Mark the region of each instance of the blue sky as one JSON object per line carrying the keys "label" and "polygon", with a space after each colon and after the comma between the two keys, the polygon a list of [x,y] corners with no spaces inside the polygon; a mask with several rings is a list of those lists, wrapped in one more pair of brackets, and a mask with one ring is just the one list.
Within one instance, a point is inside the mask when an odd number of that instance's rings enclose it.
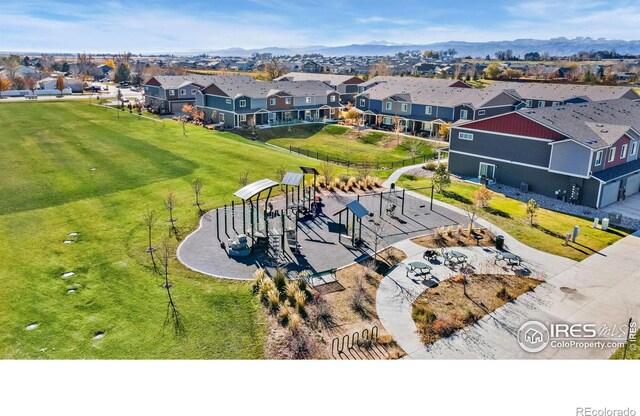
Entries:
{"label": "blue sky", "polygon": [[495,0],[488,2],[457,0],[396,0],[390,1],[282,0],[134,1],[86,1],[76,0],[33,1],[0,0],[0,50],[92,52],[115,52],[128,50],[136,53],[153,52],[208,50],[232,47],[257,48],[271,46],[341,45],[377,41],[396,43],[427,43],[450,40],[483,41],[512,39],[590,36],[630,40],[640,38],[640,1],[544,0]]}

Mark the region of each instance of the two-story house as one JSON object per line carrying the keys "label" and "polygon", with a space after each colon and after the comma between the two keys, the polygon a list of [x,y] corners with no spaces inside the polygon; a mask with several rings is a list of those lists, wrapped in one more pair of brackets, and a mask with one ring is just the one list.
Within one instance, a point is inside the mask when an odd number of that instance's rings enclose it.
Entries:
{"label": "two-story house", "polygon": [[325,83],[340,94],[340,99],[341,103],[354,102],[354,97],[358,92],[358,85],[364,82],[364,80],[356,76],[332,74],[302,73],[293,73],[293,72],[276,79],[276,81],[320,81]]}
{"label": "two-story house", "polygon": [[[197,75],[193,74],[184,76],[155,76],[148,80],[144,85],[144,89],[145,105],[155,111],[161,113],[173,113],[182,111],[182,107],[186,104],[195,105],[196,94],[200,89],[214,82],[224,80],[227,76],[217,76]],[[253,78],[243,75],[239,75],[232,78],[249,79]]]}
{"label": "two-story house", "polygon": [[336,119],[340,105],[340,94],[325,83],[320,81],[273,81],[269,82],[257,81],[252,78],[228,77],[216,81],[200,90],[196,97],[196,106],[204,111],[206,119],[214,123],[223,125],[231,128],[250,125],[277,125],[286,123],[306,121],[320,121]]}
{"label": "two-story house", "polygon": [[515,187],[524,186],[533,192],[598,208],[606,206],[640,191],[640,162],[638,156],[640,137],[640,102],[625,99],[603,101],[541,108],[524,108],[514,112],[475,121],[459,122],[453,125],[450,132],[449,171],[458,176],[484,178]]}
{"label": "two-story house", "polygon": [[513,111],[521,104],[519,99],[504,91],[486,91],[482,89],[473,89],[461,81],[439,79],[421,78],[376,77],[364,85],[364,91],[356,96],[356,108],[364,114],[366,124],[380,126],[398,126],[406,131],[436,135],[440,125],[450,123],[460,119],[475,120]]}
{"label": "two-story house", "polygon": [[595,101],[611,100],[620,98],[634,100],[640,99],[640,95],[632,87],[612,86],[599,86],[571,84],[496,81],[485,88],[488,91],[508,91],[513,95],[519,97],[525,106],[529,108],[540,108],[557,106],[565,104],[574,104]]}

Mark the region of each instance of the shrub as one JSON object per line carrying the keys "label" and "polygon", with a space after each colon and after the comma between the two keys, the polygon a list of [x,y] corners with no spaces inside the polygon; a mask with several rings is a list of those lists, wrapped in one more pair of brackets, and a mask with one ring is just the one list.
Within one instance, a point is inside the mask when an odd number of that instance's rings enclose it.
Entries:
{"label": "shrub", "polygon": [[307,299],[306,293],[302,291],[298,288],[297,287],[293,297],[293,298],[295,302],[295,305],[298,311],[301,315],[304,315],[305,309],[306,297]]}
{"label": "shrub", "polygon": [[471,310],[467,309],[466,309],[463,314],[461,318],[464,323],[468,325],[477,322],[478,318]]}
{"label": "shrub", "polygon": [[289,315],[289,317],[287,327],[291,330],[300,330],[302,327],[302,320],[301,316],[293,311],[291,311]]}
{"label": "shrub", "polygon": [[378,343],[381,345],[386,346],[391,345],[395,343],[392,336],[387,334],[384,334],[378,337]]}
{"label": "shrub", "polygon": [[273,279],[274,282],[277,289],[280,293],[285,293],[285,292],[287,288],[287,281],[284,270],[280,269],[276,269],[276,273]]}
{"label": "shrub", "polygon": [[438,163],[434,161],[430,161],[426,163],[425,163],[423,167],[423,169],[431,171],[435,171],[438,165]]}
{"label": "shrub", "polygon": [[277,290],[273,289],[267,293],[267,301],[269,309],[273,312],[277,312],[279,310],[280,306],[280,295]]}
{"label": "shrub", "polygon": [[260,287],[259,292],[260,298],[263,302],[267,302],[269,292],[273,291],[277,291],[274,283],[271,279],[267,277],[263,281]]}
{"label": "shrub", "polygon": [[258,293],[264,281],[267,277],[266,276],[265,270],[262,268],[258,268],[254,274],[254,278],[253,291],[254,294]]}
{"label": "shrub", "polygon": [[309,359],[315,357],[317,350],[317,346],[312,334],[308,331],[303,329],[291,329],[287,334],[284,339],[282,352],[285,358],[292,359]]}
{"label": "shrub", "polygon": [[442,337],[446,337],[454,333],[458,329],[456,324],[454,320],[449,318],[437,318],[432,324],[431,328],[433,332],[441,336]]}
{"label": "shrub", "polygon": [[281,324],[281,325],[286,326],[289,324],[289,320],[292,313],[293,312],[291,308],[287,306],[285,306],[279,310],[278,317],[278,319]]}
{"label": "shrub", "polygon": [[510,294],[508,292],[506,288],[507,287],[502,286],[496,293],[496,296],[501,299],[507,301],[511,300],[512,298]]}
{"label": "shrub", "polygon": [[430,323],[434,322],[437,318],[436,314],[429,308],[423,305],[416,305],[413,309],[412,313],[412,317],[415,322],[423,322]]}
{"label": "shrub", "polygon": [[362,314],[366,313],[367,294],[366,290],[364,286],[363,278],[360,276],[356,276],[356,284],[351,295],[350,301],[350,305],[353,310],[358,313]]}

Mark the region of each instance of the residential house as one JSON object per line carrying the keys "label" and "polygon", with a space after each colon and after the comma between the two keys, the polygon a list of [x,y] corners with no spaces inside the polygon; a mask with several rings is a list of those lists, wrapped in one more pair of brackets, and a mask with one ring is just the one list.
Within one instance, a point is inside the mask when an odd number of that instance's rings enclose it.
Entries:
{"label": "residential house", "polygon": [[[184,76],[155,76],[148,80],[144,85],[145,106],[149,107],[154,111],[161,113],[173,113],[182,111],[182,107],[186,104],[195,105],[196,93],[202,88],[214,82],[227,78],[226,76],[218,76],[198,75],[193,74]],[[236,78],[248,79],[252,77],[239,75],[231,77]]]}
{"label": "residential house", "polygon": [[512,111],[520,104],[519,99],[504,91],[486,91],[482,89],[472,89],[465,82],[454,80],[429,78],[397,77],[377,77],[359,86],[365,90],[356,96],[356,108],[364,115],[366,124],[384,127],[400,127],[404,130],[422,134],[435,135],[441,125],[453,122],[460,119],[474,120]]}
{"label": "residential house", "polygon": [[354,97],[358,92],[358,85],[364,82],[364,80],[355,76],[331,74],[299,73],[289,73],[281,77],[276,79],[276,81],[322,81],[340,94],[340,102],[344,104],[348,102],[354,103]]}
{"label": "residential house", "polygon": [[272,81],[268,82],[258,81],[250,77],[220,77],[199,91],[196,96],[196,103],[199,109],[204,110],[206,120],[231,128],[252,125],[276,125],[307,121],[323,121],[329,119],[337,119],[340,103],[340,94],[325,83],[320,81]]}
{"label": "residential house", "polygon": [[311,73],[325,73],[323,65],[316,63],[318,62],[312,61],[305,61],[302,66],[302,72]]}
{"label": "residential house", "polygon": [[640,99],[640,95],[631,87],[621,87],[583,85],[573,84],[566,84],[531,82],[509,82],[497,81],[486,87],[485,90],[490,91],[508,91],[512,94],[520,98],[527,108],[536,108],[551,107],[566,104],[585,103],[583,102],[608,100],[622,98],[636,100]]}
{"label": "residential house", "polygon": [[479,178],[529,190],[533,192],[574,202],[592,207],[604,207],[640,191],[640,161],[637,156],[640,139],[640,102],[626,99],[611,100],[541,108],[523,108],[517,111],[475,121],[458,122],[450,129],[449,170],[454,174],[465,177]]}
{"label": "residential house", "polygon": [[[69,89],[74,93],[79,93],[83,92],[83,86],[84,84],[82,80],[73,78],[64,78],[64,88]],[[43,90],[56,90],[57,77],[50,77],[42,79],[38,82],[39,88]]]}

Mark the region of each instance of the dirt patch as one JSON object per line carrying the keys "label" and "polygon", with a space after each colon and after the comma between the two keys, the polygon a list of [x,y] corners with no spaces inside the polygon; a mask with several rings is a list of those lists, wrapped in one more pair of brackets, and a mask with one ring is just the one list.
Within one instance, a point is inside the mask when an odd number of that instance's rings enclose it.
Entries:
{"label": "dirt patch", "polygon": [[[486,229],[475,229],[470,233],[468,229],[464,229],[461,227],[448,226],[450,227],[441,227],[431,234],[415,238],[411,240],[413,242],[424,247],[436,249],[439,248],[468,246],[477,246],[490,247],[494,246],[496,237],[494,233]],[[477,241],[476,236],[483,237]]]}
{"label": "dirt patch", "polygon": [[422,340],[426,344],[430,344],[441,338],[447,337],[460,329],[470,326],[483,317],[528,291],[535,289],[543,281],[533,278],[514,275],[472,274],[465,277],[461,275],[455,276],[440,283],[437,287],[428,289],[414,302],[412,314]]}
{"label": "dirt patch", "polygon": [[[302,358],[329,359],[333,358],[354,359],[393,359],[403,357],[405,353],[384,329],[376,313],[375,302],[378,286],[383,277],[382,273],[406,258],[404,252],[391,248],[384,251],[378,256],[376,262],[372,259],[364,265],[356,264],[336,272],[338,283],[342,290],[336,291],[325,291],[321,285],[318,289],[308,288],[312,295],[305,305],[302,324],[293,330],[285,326],[278,313],[269,312],[269,306],[265,308],[267,312],[268,337],[265,347],[265,357],[273,359],[285,359],[298,358],[296,352],[303,348],[312,352],[312,356],[306,356]],[[345,347],[342,355],[332,348],[335,337],[341,340],[346,336],[350,339],[355,339],[351,349]],[[377,327],[377,336],[372,343],[367,338],[371,333],[373,327]],[[352,335],[357,332],[357,336]]]}

